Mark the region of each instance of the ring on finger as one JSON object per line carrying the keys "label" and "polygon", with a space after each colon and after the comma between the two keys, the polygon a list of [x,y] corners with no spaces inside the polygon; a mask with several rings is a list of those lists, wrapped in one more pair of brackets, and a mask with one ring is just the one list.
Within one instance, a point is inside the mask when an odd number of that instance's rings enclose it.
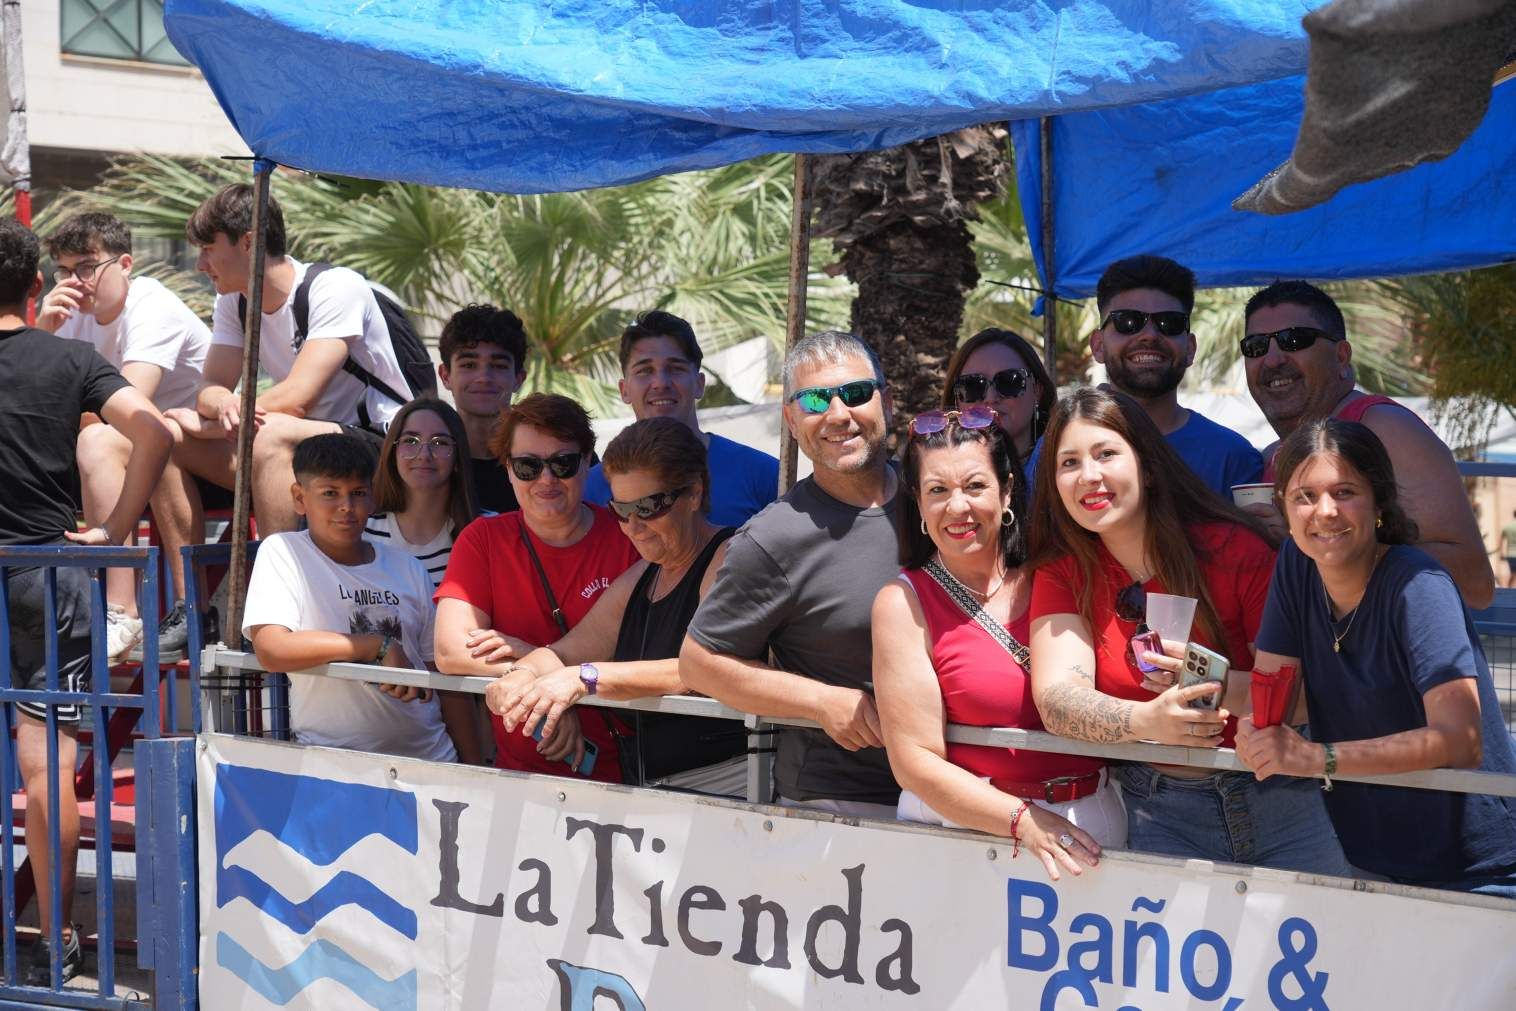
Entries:
{"label": "ring on finger", "polygon": [[1063,850],[1068,850],[1074,845],[1075,841],[1074,837],[1069,833],[1065,832],[1058,836],[1056,842]]}

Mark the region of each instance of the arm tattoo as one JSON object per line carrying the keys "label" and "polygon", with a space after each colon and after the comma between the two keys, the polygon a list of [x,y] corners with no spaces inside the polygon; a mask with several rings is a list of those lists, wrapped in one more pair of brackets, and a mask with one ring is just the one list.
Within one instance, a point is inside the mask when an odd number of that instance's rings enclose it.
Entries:
{"label": "arm tattoo", "polygon": [[1097,743],[1119,743],[1130,739],[1134,702],[1109,697],[1093,687],[1093,678],[1077,665],[1073,670],[1080,678],[1082,683],[1056,685],[1043,694],[1040,709],[1046,729],[1055,734]]}

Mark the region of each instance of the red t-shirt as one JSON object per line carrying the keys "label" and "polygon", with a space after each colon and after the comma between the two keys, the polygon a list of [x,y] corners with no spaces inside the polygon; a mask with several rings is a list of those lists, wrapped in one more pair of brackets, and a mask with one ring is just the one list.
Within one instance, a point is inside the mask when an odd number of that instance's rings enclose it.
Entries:
{"label": "red t-shirt", "polygon": [[[915,592],[925,618],[932,645],[931,656],[938,678],[947,722],[964,725],[1045,729],[1034,703],[1028,674],[989,633],[968,617],[930,575],[919,569],[902,573]],[[1013,779],[1027,784],[1059,777],[1087,775],[1105,766],[1103,759],[947,742],[946,760],[979,776]],[[1006,627],[1013,638],[1024,644],[1028,643],[1030,619],[1026,611]]]}
{"label": "red t-shirt", "polygon": [[[1275,553],[1257,534],[1238,524],[1212,523],[1190,528],[1190,538],[1224,631],[1225,642],[1218,646],[1203,633],[1197,616],[1191,639],[1226,655],[1233,669],[1250,670],[1254,661],[1250,644],[1254,642],[1260,625],[1274,565]],[[1110,696],[1142,702],[1155,696],[1141,687],[1142,675],[1127,658],[1129,640],[1135,633],[1137,624],[1119,619],[1115,613],[1115,595],[1132,581],[1126,571],[1101,544],[1100,567],[1091,597],[1092,632],[1096,651],[1096,688]],[[1075,558],[1067,555],[1036,570],[1029,613],[1032,619],[1055,614],[1080,614],[1075,587],[1082,579]],[[1236,721],[1229,719],[1221,746],[1232,748]],[[1147,593],[1167,593],[1156,577],[1143,585]]]}
{"label": "red t-shirt", "polygon": [[[522,539],[524,531],[530,537],[569,628],[581,621],[605,588],[640,558],[611,513],[602,507],[589,506],[595,516],[590,531],[571,547],[553,547],[525,530],[521,512],[478,518],[462,531],[454,544],[443,581],[433,599],[454,598],[468,602],[489,615],[492,628],[538,646],[551,644],[561,637],[540,578]],[[498,768],[563,775],[567,765],[542,758],[536,751],[537,742],[519,732],[507,734],[499,717],[492,720]],[[584,735],[600,749],[591,778],[609,782],[621,782],[616,742],[601,711],[587,705],[578,709]]]}

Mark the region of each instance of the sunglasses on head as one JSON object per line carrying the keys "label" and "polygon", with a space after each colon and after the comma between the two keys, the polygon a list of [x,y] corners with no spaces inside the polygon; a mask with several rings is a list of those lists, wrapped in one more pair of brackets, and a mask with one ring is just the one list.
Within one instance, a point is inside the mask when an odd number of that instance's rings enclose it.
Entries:
{"label": "sunglasses on head", "polygon": [[577,452],[563,452],[545,458],[531,455],[511,456],[508,460],[511,471],[517,479],[526,482],[536,481],[542,474],[545,467],[556,477],[565,480],[573,477],[579,470],[584,454]]}
{"label": "sunglasses on head", "polygon": [[862,379],[830,387],[812,387],[798,390],[789,397],[789,401],[796,404],[804,414],[822,414],[828,410],[833,398],[840,399],[845,407],[856,408],[868,403],[880,386],[874,379]]}
{"label": "sunglasses on head", "polygon": [[1337,342],[1343,338],[1314,327],[1298,326],[1282,329],[1274,332],[1249,334],[1242,338],[1239,344],[1241,355],[1250,358],[1259,358],[1267,354],[1270,340],[1275,341],[1281,351],[1286,353],[1300,351],[1313,345],[1317,339],[1325,339],[1332,342]]}
{"label": "sunglasses on head", "polygon": [[630,501],[609,500],[608,505],[622,523],[629,522],[633,515],[642,520],[647,521],[659,518],[670,512],[677,500],[692,489],[687,485],[674,489],[655,493]]}
{"label": "sunglasses on head", "polygon": [[924,412],[916,416],[910,423],[909,430],[912,436],[930,435],[944,431],[951,424],[956,423],[960,428],[968,430],[980,430],[988,428],[994,424],[998,415],[994,410],[980,405],[960,410],[935,410]]}
{"label": "sunglasses on head", "polygon": [[1146,592],[1142,582],[1135,581],[1119,591],[1115,599],[1115,612],[1118,618],[1126,622],[1144,623],[1146,615]]}
{"label": "sunglasses on head", "polygon": [[1189,332],[1189,314],[1178,311],[1165,311],[1150,313],[1137,310],[1119,309],[1110,312],[1102,322],[1101,327],[1112,326],[1117,333],[1126,336],[1135,335],[1142,331],[1150,319],[1160,334],[1167,337],[1177,337]]}
{"label": "sunglasses on head", "polygon": [[1020,398],[1030,388],[1030,372],[1023,368],[1012,368],[999,371],[991,376],[973,373],[960,375],[953,385],[954,398],[958,404],[972,404],[985,401],[991,388],[1002,399]]}

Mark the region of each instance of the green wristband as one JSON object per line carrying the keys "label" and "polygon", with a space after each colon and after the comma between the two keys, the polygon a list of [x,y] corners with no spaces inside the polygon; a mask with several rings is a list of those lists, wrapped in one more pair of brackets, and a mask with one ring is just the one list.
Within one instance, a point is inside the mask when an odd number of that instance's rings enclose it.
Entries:
{"label": "green wristband", "polygon": [[1323,743],[1325,757],[1323,775],[1324,784],[1321,788],[1325,791],[1331,791],[1333,786],[1331,777],[1337,774],[1337,757],[1334,744],[1330,743]]}

